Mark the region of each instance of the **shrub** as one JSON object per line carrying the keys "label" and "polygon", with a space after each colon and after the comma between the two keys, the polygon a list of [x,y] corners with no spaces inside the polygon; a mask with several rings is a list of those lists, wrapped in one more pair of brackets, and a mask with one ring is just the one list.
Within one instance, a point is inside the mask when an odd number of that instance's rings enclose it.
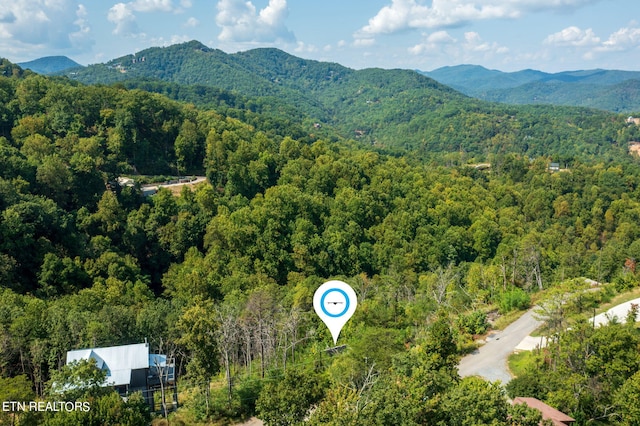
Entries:
{"label": "shrub", "polygon": [[501,295],[500,302],[500,310],[502,314],[510,312],[514,310],[525,310],[529,308],[531,303],[530,295],[521,289],[517,287],[505,292]]}
{"label": "shrub", "polygon": [[624,273],[621,275],[619,275],[613,280],[616,291],[619,293],[625,292],[637,286],[638,282],[634,275],[630,273]]}
{"label": "shrub", "polygon": [[547,392],[547,390],[543,381],[542,375],[534,373],[526,373],[521,376],[515,378],[507,383],[506,388],[507,395],[511,398],[520,397],[534,397],[543,400]]}
{"label": "shrub", "polygon": [[487,321],[487,316],[485,312],[479,311],[475,311],[468,314],[459,316],[456,322],[457,327],[463,332],[477,335],[486,333],[489,327],[489,323]]}

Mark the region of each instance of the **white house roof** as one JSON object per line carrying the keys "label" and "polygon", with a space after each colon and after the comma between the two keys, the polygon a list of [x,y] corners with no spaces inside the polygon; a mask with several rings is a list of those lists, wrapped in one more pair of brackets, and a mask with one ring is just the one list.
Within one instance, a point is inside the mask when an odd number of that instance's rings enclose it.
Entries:
{"label": "white house roof", "polygon": [[149,346],[145,343],[137,344],[99,348],[75,350],[67,352],[67,364],[78,360],[91,358],[95,359],[98,367],[107,371],[107,376],[105,384],[117,386],[130,384],[132,370],[149,368],[151,359],[149,352]]}

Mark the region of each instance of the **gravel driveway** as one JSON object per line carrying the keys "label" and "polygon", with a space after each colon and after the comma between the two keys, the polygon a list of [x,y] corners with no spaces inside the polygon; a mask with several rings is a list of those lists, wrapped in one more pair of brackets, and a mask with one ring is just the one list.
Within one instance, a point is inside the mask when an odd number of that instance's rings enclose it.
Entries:
{"label": "gravel driveway", "polygon": [[459,373],[461,377],[478,375],[490,381],[500,380],[504,385],[512,379],[507,366],[507,358],[513,352],[516,347],[523,339],[540,326],[542,322],[534,318],[533,309],[530,309],[517,320],[509,325],[504,330],[495,332],[488,337],[486,343],[474,352],[461,359],[459,366]]}

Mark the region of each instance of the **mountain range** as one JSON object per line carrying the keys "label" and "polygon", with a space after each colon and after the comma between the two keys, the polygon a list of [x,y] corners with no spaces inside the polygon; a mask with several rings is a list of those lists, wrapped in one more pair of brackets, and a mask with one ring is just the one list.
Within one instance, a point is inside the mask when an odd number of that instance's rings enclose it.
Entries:
{"label": "mountain range", "polygon": [[[61,74],[86,84],[126,84],[130,87],[151,88],[171,96],[177,92],[193,91],[209,94],[212,87],[224,91],[226,97],[240,97],[251,100],[245,107],[269,109],[295,115],[317,122],[318,126],[331,126],[341,131],[343,137],[357,137],[371,143],[387,144],[399,135],[397,125],[405,125],[427,111],[432,111],[451,101],[461,101],[468,97],[432,79],[410,70],[390,70],[376,69],[354,70],[338,64],[301,59],[277,49],[264,48],[231,54],[207,47],[197,40],[162,48],[151,48],[104,63],[69,69]],[[210,100],[205,97],[198,98],[197,93],[191,101],[195,103],[205,103]]]}
{"label": "mountain range", "polygon": [[[274,48],[261,48],[233,54],[210,48],[196,41],[160,48],[150,48],[137,53],[114,59],[104,64],[98,64],[66,70],[63,74],[87,84],[106,84],[141,79],[153,79],[188,86],[195,85],[214,87],[252,98],[261,97],[275,98],[286,103],[291,103],[316,115],[321,119],[329,119],[337,103],[345,101],[351,88],[357,86],[356,93],[350,94],[366,97],[368,89],[374,87],[388,93],[406,88],[404,84],[407,78],[417,88],[430,87],[450,96],[461,97],[455,91],[430,79],[424,78],[410,70],[391,70],[371,69],[356,71],[338,64],[301,59]],[[333,89],[349,89],[341,93]]]}
{"label": "mountain range", "polygon": [[[23,68],[42,74],[66,74],[85,83],[111,83],[139,78],[152,78],[184,85],[200,85],[219,88],[252,96],[270,96],[281,99],[290,97],[292,89],[298,91],[295,97],[304,96],[309,89],[318,89],[318,81],[329,83],[351,75],[354,71],[338,64],[304,60],[275,49],[257,49],[230,55],[216,49],[211,49],[195,40],[187,43],[163,48],[152,48],[105,62],[84,67],[65,56],[51,56],[17,64]],[[468,96],[487,101],[519,105],[542,104],[589,107],[613,112],[630,113],[640,110],[640,71],[627,71],[596,69],[550,73],[530,69],[513,72],[504,72],[475,65],[458,65],[439,68],[432,71],[416,71]],[[306,108],[320,112],[313,100],[308,99],[303,102]],[[282,81],[283,74],[297,83],[291,88],[291,81]],[[207,73],[207,66],[215,65],[216,73]],[[146,66],[147,58],[158,63],[153,66]]]}
{"label": "mountain range", "polygon": [[[164,94],[174,99],[217,110],[223,108],[225,114],[246,120],[246,113],[259,113],[261,118],[253,124],[265,128],[291,124],[317,136],[350,139],[391,152],[411,152],[428,157],[442,153],[455,152],[459,155],[482,158],[491,153],[512,152],[535,156],[552,156],[556,158],[590,157],[608,155],[613,148],[620,155],[626,155],[626,143],[631,136],[618,139],[615,132],[604,131],[601,122],[624,122],[624,118],[594,109],[559,107],[547,105],[512,106],[475,99],[418,72],[404,69],[350,69],[339,64],[302,59],[274,48],[264,48],[231,54],[207,47],[196,40],[171,46],[151,48],[104,63],[68,69],[57,73],[86,84],[112,84]],[[577,144],[567,144],[566,141],[581,141]],[[530,78],[524,73],[522,79]]]}
{"label": "mountain range", "polygon": [[504,72],[475,65],[458,65],[439,68],[430,72],[418,71],[467,95],[484,100],[512,104],[547,104],[588,107],[617,112],[631,112],[640,110],[640,72],[634,71],[607,70],[599,69],[548,73],[531,69],[514,72]]}

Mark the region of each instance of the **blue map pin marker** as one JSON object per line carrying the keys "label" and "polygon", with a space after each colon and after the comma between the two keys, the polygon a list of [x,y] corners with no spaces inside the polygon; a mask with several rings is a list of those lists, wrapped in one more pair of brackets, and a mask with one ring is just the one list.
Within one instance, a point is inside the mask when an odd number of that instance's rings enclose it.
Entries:
{"label": "blue map pin marker", "polygon": [[313,300],[314,308],[316,313],[329,329],[333,338],[335,345],[342,328],[351,317],[355,311],[357,306],[357,297],[355,291],[347,284],[341,281],[333,280],[324,283],[315,291]]}

